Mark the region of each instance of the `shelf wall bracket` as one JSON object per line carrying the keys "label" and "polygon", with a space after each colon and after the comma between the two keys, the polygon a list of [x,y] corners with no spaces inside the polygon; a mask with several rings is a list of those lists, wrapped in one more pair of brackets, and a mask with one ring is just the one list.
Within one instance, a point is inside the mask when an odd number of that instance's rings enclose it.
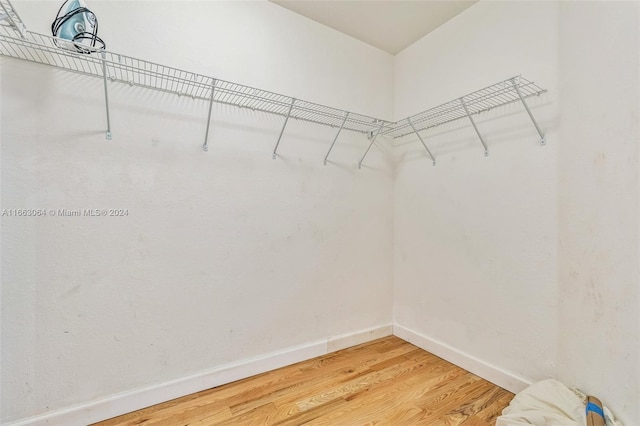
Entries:
{"label": "shelf wall bracket", "polygon": [[345,116],[340,126],[326,155],[324,159],[324,164],[326,167],[328,159],[328,158],[346,122],[348,118],[350,112],[346,112]]}
{"label": "shelf wall bracket", "polygon": [[524,98],[521,92],[515,79],[510,80],[512,84],[525,109],[534,125],[540,137],[540,145],[542,146],[546,145],[546,139],[544,134],[540,128]]}
{"label": "shelf wall bracket", "polygon": [[489,155],[488,147],[487,146],[476,124],[471,115],[463,98],[460,98],[460,101],[464,109],[464,110],[472,125],[484,148],[484,153],[485,157]]}
{"label": "shelf wall bracket", "polygon": [[430,150],[427,146],[423,139],[414,126],[410,118],[406,118],[409,124],[420,141],[431,159],[434,166],[436,165],[436,160],[434,156]]}
{"label": "shelf wall bracket", "polygon": [[108,86],[107,82],[108,76],[107,77],[106,57],[105,52],[102,52],[102,61],[103,79],[105,96],[106,116],[107,124],[107,128],[105,136],[107,140],[111,140],[112,138],[111,128],[110,121],[109,100],[108,93]]}
{"label": "shelf wall bracket", "polygon": [[217,80],[214,79],[211,88],[211,97],[210,95],[208,114],[206,129],[205,134],[205,138],[204,143],[202,147],[203,151],[208,151],[208,138],[209,134],[210,124],[212,113],[212,109],[214,101],[214,98],[216,83]]}
{"label": "shelf wall bracket", "polygon": [[273,159],[275,160],[277,156],[277,150],[285,129],[291,114],[293,106],[294,106],[295,100],[296,99],[292,98],[291,101],[286,117],[281,130],[277,141],[273,151],[272,158]]}
{"label": "shelf wall bracket", "polygon": [[361,169],[362,163],[367,155],[372,146],[380,133],[385,122],[381,121],[380,125],[375,134],[372,138],[370,143],[368,147],[358,164],[358,169]]}

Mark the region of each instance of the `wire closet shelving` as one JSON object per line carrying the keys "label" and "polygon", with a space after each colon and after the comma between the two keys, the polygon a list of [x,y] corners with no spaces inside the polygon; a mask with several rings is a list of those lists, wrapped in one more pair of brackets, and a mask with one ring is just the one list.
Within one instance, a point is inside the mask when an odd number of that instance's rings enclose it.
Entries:
{"label": "wire closet shelving", "polygon": [[0,25],[7,27],[12,28],[20,34],[24,39],[26,36],[26,27],[22,20],[19,16],[17,12],[13,7],[9,0],[0,0]]}
{"label": "wire closet shelving", "polygon": [[51,66],[68,71],[102,79],[104,84],[107,126],[106,139],[112,139],[109,111],[109,82],[117,82],[209,101],[209,108],[203,150],[208,151],[208,139],[213,103],[220,103],[285,117],[271,157],[276,158],[280,141],[290,118],[337,128],[337,132],[324,159],[325,166],[342,130],[357,132],[367,135],[370,141],[366,151],[358,163],[359,168],[379,135],[393,139],[415,133],[435,165],[435,158],[420,132],[443,124],[465,119],[470,121],[488,156],[488,148],[473,118],[476,114],[517,101],[522,103],[540,136],[541,144],[545,145],[545,137],[526,103],[525,98],[542,94],[545,90],[520,76],[513,77],[401,120],[394,122],[327,106],[256,88],[227,81],[103,50],[88,54],[77,53],[69,41],[28,31],[9,0],[0,0],[0,55]]}

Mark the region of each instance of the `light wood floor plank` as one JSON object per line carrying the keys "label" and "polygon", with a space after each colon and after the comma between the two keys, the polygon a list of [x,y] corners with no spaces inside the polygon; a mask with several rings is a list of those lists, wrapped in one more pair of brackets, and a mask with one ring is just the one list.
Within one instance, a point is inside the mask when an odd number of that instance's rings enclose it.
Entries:
{"label": "light wood floor plank", "polygon": [[394,336],[390,336],[266,373],[214,388],[98,423],[95,426],[266,426],[308,425],[313,426],[418,425],[441,426],[485,426],[495,424],[495,419],[512,398],[512,394],[470,373]]}

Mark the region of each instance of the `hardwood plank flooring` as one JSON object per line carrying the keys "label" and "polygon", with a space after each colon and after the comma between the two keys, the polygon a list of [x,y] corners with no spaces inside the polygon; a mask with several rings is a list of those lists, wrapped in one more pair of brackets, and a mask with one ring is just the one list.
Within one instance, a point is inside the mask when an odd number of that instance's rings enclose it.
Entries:
{"label": "hardwood plank flooring", "polygon": [[200,392],[98,423],[94,426],[203,426],[298,425],[329,426],[384,425],[477,426],[494,425],[497,417],[513,398],[513,394],[394,336],[390,336],[232,383]]}

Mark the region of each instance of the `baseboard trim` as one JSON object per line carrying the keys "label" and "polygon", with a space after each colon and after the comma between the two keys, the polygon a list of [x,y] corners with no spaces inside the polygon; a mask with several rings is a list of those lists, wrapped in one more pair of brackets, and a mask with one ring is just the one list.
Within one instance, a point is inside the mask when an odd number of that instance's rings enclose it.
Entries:
{"label": "baseboard trim", "polygon": [[326,353],[329,353],[344,349],[381,338],[393,335],[393,325],[391,324],[359,331],[341,335],[334,337],[330,337],[327,341],[327,346]]}
{"label": "baseboard trim", "polygon": [[6,424],[6,426],[34,426],[53,425],[82,426],[114,417],[180,397],[303,361],[332,352],[393,334],[393,324],[389,324],[312,342],[238,362],[225,365],[175,380],[147,387],[113,395],[64,409]]}
{"label": "baseboard trim", "polygon": [[515,393],[519,392],[531,384],[532,382],[515,374],[485,362],[466,353],[437,340],[400,325],[394,324],[393,329],[394,335],[427,351],[468,371],[478,376],[511,392]]}

